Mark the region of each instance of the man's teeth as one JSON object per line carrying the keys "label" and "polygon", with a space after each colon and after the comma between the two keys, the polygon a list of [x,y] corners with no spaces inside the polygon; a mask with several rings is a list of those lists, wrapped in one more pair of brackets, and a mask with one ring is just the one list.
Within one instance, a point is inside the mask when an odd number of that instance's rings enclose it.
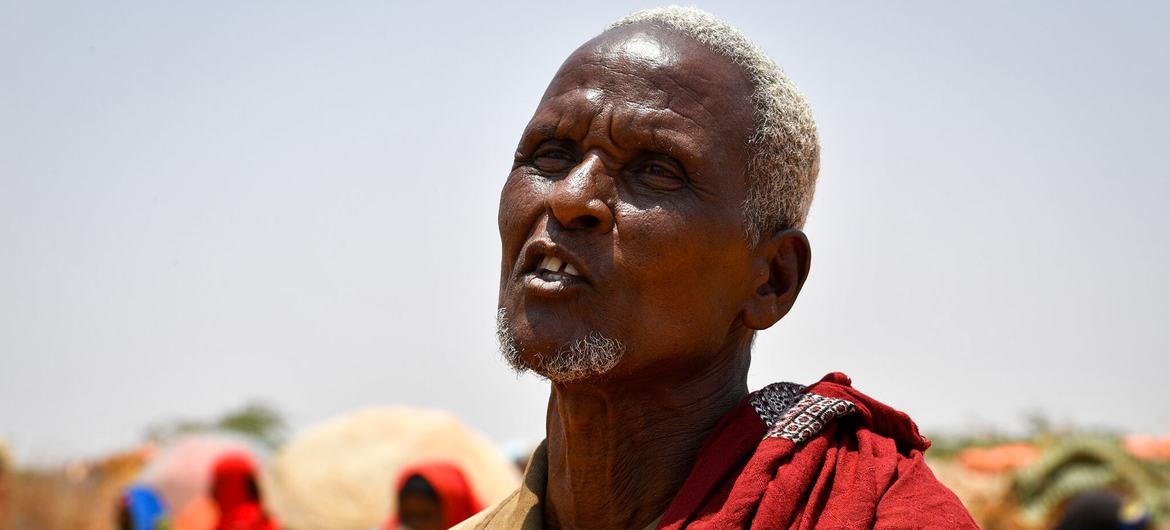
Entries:
{"label": "man's teeth", "polygon": [[566,263],[562,260],[556,257],[550,256],[545,256],[537,269],[541,272],[547,271],[557,273],[563,273],[572,276],[579,276],[578,270],[571,264]]}

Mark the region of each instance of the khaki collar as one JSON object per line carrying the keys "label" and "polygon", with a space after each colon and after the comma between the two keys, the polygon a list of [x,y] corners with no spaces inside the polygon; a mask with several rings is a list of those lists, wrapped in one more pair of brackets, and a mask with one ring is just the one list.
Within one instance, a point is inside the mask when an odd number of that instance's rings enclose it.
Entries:
{"label": "khaki collar", "polygon": [[[547,441],[543,441],[535,450],[526,468],[521,486],[506,499],[458,525],[452,530],[544,530],[542,502],[546,489],[548,473]],[[643,530],[652,530],[658,526],[660,518]]]}

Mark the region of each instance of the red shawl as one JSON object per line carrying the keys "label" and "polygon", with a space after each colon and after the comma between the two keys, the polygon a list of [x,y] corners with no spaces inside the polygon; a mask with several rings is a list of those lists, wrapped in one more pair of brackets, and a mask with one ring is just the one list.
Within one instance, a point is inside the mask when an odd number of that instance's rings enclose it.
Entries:
{"label": "red shawl", "polygon": [[831,529],[909,528],[966,529],[978,527],[956,496],[933,477],[922,456],[930,444],[907,415],[891,408],[852,388],[848,376],[834,372],[810,387],[778,382],[750,395],[722,419],[704,445],[691,472],[657,527],[664,530],[693,529]]}
{"label": "red shawl", "polygon": [[261,505],[256,482],[256,468],[250,457],[242,453],[228,453],[218,459],[213,469],[212,496],[219,510],[219,519],[214,530],[275,530],[279,526],[266,515]]}
{"label": "red shawl", "polygon": [[[449,528],[461,522],[480,511],[484,507],[479,501],[462,471],[456,466],[441,462],[430,462],[410,466],[402,471],[394,492],[401,492],[408,480],[414,476],[421,476],[432,488],[436,493],[443,512],[445,526]],[[387,530],[393,530],[399,527],[398,517],[394,517],[382,527]]]}

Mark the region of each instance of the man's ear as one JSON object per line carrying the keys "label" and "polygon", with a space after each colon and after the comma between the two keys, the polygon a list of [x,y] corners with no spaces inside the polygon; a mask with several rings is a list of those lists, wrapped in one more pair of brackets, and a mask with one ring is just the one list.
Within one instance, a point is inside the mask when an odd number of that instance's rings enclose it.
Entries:
{"label": "man's ear", "polygon": [[769,239],[759,244],[754,258],[755,276],[753,280],[753,291],[744,308],[743,320],[748,329],[763,330],[778,322],[792,307],[809,273],[811,261],[811,248],[807,238],[801,229],[791,228],[777,232]]}

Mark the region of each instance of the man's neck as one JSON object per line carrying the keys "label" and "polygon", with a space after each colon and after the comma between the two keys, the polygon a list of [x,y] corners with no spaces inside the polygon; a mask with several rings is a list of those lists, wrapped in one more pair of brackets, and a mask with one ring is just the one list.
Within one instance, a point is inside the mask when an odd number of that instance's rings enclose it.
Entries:
{"label": "man's neck", "polygon": [[659,380],[591,385],[573,384],[552,384],[547,423],[548,480],[544,502],[545,527],[551,529],[596,528],[601,529],[641,529],[660,518],[688,475],[703,441],[721,418],[747,394],[746,375],[750,359],[745,350],[722,356],[702,373],[681,380],[664,377]]}

